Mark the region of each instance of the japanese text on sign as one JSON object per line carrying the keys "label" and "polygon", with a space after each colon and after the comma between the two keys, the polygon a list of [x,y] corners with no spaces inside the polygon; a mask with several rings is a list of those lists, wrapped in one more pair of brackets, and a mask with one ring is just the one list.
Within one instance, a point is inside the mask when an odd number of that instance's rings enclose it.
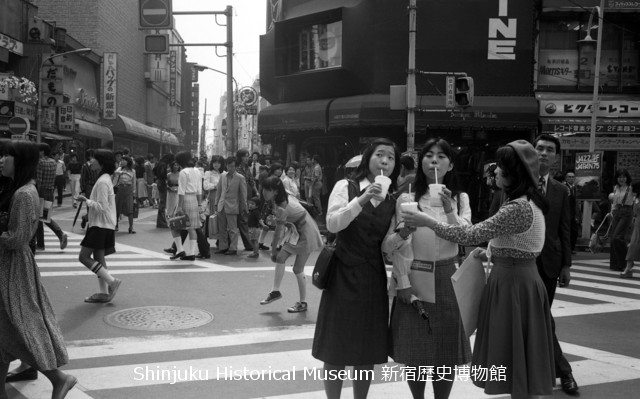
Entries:
{"label": "japanese text on sign", "polygon": [[117,117],[117,53],[104,53],[103,90],[103,118],[115,120]]}
{"label": "japanese text on sign", "polygon": [[0,47],[4,48],[14,53],[19,55],[23,55],[23,43],[4,34],[0,32]]}
{"label": "japanese text on sign", "polygon": [[59,106],[58,114],[59,118],[58,123],[58,127],[59,131],[74,131],[74,105],[65,105],[60,107]]}

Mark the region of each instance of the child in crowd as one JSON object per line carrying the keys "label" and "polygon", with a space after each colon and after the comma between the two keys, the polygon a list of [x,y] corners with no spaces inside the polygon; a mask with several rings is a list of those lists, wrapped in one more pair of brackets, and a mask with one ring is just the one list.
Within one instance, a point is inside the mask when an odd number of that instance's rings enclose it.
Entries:
{"label": "child in crowd", "polygon": [[249,258],[259,258],[259,247],[258,242],[262,229],[262,224],[260,219],[261,215],[261,210],[259,206],[260,201],[259,197],[255,196],[247,201],[249,212],[248,222],[249,232],[249,236],[253,250],[252,254],[248,255]]}

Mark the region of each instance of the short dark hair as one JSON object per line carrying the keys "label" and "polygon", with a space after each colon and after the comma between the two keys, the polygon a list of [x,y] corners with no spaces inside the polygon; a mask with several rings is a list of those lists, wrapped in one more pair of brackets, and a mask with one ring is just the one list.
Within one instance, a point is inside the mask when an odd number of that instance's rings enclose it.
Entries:
{"label": "short dark hair", "polygon": [[181,151],[176,154],[175,158],[175,162],[179,164],[182,168],[190,167],[194,167],[193,160],[193,159],[190,151]]}
{"label": "short dark hair", "polygon": [[123,152],[118,150],[119,151],[115,151],[114,153],[114,157],[119,155],[122,156],[123,156]]}
{"label": "short dark hair", "polygon": [[279,177],[275,176],[268,176],[262,184],[262,190],[276,191],[276,194],[274,200],[275,204],[280,204],[284,202],[288,202],[288,195],[285,189],[282,181]]}
{"label": "short dark hair", "polygon": [[241,149],[240,149],[236,152],[237,164],[240,164],[244,156],[250,155],[250,153],[248,149],[243,148]]}
{"label": "short dark hair", "polygon": [[48,143],[40,143],[39,146],[39,152],[44,152],[44,154],[46,157],[50,157],[51,155],[51,149]]}
{"label": "short dark hair", "polygon": [[282,164],[276,162],[276,163],[271,164],[269,168],[269,174],[272,174],[278,169],[282,170],[284,173],[284,170]]}
{"label": "short dark hair", "polygon": [[312,159],[318,163],[320,163],[320,156],[318,154],[314,154],[312,158]]}
{"label": "short dark hair", "polygon": [[89,159],[94,157],[95,150],[93,149],[87,149],[85,153],[85,160],[88,161]]}
{"label": "short dark hair", "polygon": [[114,173],[115,169],[115,157],[112,151],[107,149],[101,149],[103,148],[95,150],[94,157],[99,164],[101,165],[102,169],[102,174],[106,173],[110,175]]}
{"label": "short dark hair", "polygon": [[226,165],[228,168],[228,165],[232,163],[233,163],[236,167],[239,162],[234,156],[230,156],[226,158]]}
{"label": "short dark hair", "polygon": [[128,156],[123,156],[122,159],[123,161],[124,159],[127,164],[127,168],[132,169],[133,167],[133,160]]}
{"label": "short dark hair", "polygon": [[413,159],[410,155],[405,155],[401,156],[400,161],[401,165],[407,170],[411,171],[415,169],[415,163]]}
{"label": "short dark hair", "polygon": [[298,169],[300,169],[300,164],[296,161],[292,161],[287,167],[286,165],[285,172],[290,168],[294,168],[297,172]]}
{"label": "short dark hair", "polygon": [[561,152],[561,144],[558,138],[552,135],[544,133],[540,135],[535,139],[533,144],[534,148],[536,147],[538,142],[542,140],[547,141],[553,142],[555,146],[556,154],[560,154]]}

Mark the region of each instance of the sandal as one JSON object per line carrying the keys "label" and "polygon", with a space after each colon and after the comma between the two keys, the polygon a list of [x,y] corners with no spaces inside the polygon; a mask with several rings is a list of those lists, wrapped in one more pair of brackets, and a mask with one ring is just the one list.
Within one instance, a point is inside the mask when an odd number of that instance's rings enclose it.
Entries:
{"label": "sandal", "polygon": [[108,301],[110,302],[115,296],[122,282],[121,280],[116,278],[114,281],[113,285],[111,285],[109,286],[109,290]]}
{"label": "sandal", "polygon": [[105,303],[109,302],[109,295],[104,293],[96,293],[92,295],[91,296],[84,299],[84,302],[89,303]]}

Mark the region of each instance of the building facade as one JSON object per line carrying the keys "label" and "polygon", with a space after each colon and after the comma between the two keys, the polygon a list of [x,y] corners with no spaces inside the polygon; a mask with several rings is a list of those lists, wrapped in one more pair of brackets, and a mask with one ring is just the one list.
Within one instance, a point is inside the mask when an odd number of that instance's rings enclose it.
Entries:
{"label": "building facade", "polygon": [[[579,23],[578,29],[585,28],[595,0],[576,1],[548,0],[538,1],[488,0],[460,3],[442,0],[418,1],[416,47],[417,88],[416,149],[430,137],[443,137],[460,150],[456,167],[471,198],[475,214],[482,217],[487,207],[483,174],[497,147],[515,139],[532,139],[541,131],[550,132],[573,123],[554,119],[562,114],[546,115],[548,101],[556,101],[559,108],[572,105],[560,101],[589,102],[589,75],[584,67],[568,80],[561,80],[556,74],[558,63],[593,64],[593,58],[578,57],[579,30],[574,31],[573,38],[555,33],[559,28],[555,22],[568,19]],[[402,148],[406,148],[406,111],[390,109],[390,86],[406,84],[409,46],[408,1],[381,2],[362,0],[300,0],[296,1],[268,1],[267,33],[261,37],[261,59],[260,94],[273,105],[262,110],[259,116],[258,130],[264,142],[272,144],[274,152],[293,153],[298,157],[316,153],[320,155],[330,184],[341,176],[331,173],[375,137],[390,137]],[[625,27],[610,37],[605,33],[605,56],[612,61],[603,65],[612,79],[602,93],[605,98],[611,97],[611,108],[630,107],[636,101],[638,78],[638,9],[621,7],[608,15]],[[473,78],[475,83],[475,100],[472,107],[449,109],[445,105],[446,81],[440,72],[462,72]],[[563,155],[562,167],[571,167],[572,152]],[[626,134],[634,123],[630,122],[621,128]],[[609,20],[607,16],[603,24],[606,33]],[[619,111],[611,119],[621,120]],[[611,5],[625,2],[606,1]]]}

